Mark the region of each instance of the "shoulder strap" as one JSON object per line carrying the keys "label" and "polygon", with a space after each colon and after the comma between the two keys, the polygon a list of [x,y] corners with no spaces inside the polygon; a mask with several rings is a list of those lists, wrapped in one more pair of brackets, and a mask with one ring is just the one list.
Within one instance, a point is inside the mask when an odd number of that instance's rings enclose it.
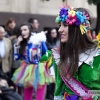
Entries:
{"label": "shoulder strap", "polygon": [[88,89],[79,82],[74,78],[72,78],[69,80],[68,80],[61,75],[61,77],[65,84],[67,86],[77,95],[81,97],[90,97],[88,93]]}

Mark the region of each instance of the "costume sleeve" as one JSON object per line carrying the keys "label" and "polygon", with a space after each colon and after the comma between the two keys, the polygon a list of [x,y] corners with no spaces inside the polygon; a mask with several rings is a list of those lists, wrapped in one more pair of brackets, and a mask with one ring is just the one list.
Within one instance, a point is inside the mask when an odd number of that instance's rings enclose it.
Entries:
{"label": "costume sleeve", "polygon": [[20,46],[17,46],[15,43],[14,46],[14,60],[19,60],[21,57],[19,53],[19,50]]}
{"label": "costume sleeve", "polygon": [[90,65],[86,63],[82,64],[79,69],[78,72],[78,78],[81,83],[84,83],[82,84],[88,88],[88,89],[93,90],[100,90],[100,55],[96,56],[95,56],[93,60],[93,63]]}
{"label": "costume sleeve", "polygon": [[40,63],[47,63],[48,68],[52,66],[53,62],[53,60],[52,56],[51,51],[47,50],[46,52],[47,53],[43,55],[40,60]]}
{"label": "costume sleeve", "polygon": [[41,47],[42,55],[44,55],[48,49],[45,42],[41,42]]}

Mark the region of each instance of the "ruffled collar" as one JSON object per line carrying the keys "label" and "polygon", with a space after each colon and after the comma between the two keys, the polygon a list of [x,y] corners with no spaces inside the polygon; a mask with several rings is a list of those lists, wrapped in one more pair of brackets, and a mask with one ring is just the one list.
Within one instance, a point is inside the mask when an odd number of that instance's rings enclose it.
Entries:
{"label": "ruffled collar", "polygon": [[100,55],[99,51],[100,53],[100,49],[96,48],[95,49],[91,49],[86,51],[85,53],[81,53],[79,56],[79,64],[77,65],[81,66],[83,63],[83,62],[91,66],[92,68],[93,66],[92,65],[94,60],[94,56],[95,57],[99,55]]}
{"label": "ruffled collar", "polygon": [[[91,68],[93,68],[92,63],[93,65],[94,57],[95,57],[99,55],[100,55],[100,49],[96,48],[88,50],[84,53],[81,53],[79,56],[79,64],[78,62],[79,68],[83,63],[83,62],[91,66]],[[60,55],[58,51],[53,50],[53,52],[52,50],[53,56],[57,64],[59,63],[60,59]]]}

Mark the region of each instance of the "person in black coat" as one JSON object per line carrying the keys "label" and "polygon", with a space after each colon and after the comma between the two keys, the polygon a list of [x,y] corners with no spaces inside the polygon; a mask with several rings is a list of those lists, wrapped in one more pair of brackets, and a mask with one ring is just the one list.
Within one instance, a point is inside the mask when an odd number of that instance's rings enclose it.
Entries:
{"label": "person in black coat", "polygon": [[[7,81],[7,77],[8,79],[7,74],[5,74],[0,68],[0,100],[24,100],[22,98],[18,93],[14,92],[14,88],[13,87],[9,87]],[[1,65],[1,64],[0,63],[0,65]]]}

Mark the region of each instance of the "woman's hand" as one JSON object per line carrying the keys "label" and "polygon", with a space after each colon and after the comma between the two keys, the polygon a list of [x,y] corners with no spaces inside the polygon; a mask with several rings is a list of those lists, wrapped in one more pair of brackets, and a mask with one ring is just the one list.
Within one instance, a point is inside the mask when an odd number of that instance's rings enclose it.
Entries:
{"label": "woman's hand", "polygon": [[12,86],[9,87],[12,89],[14,89],[14,87]]}
{"label": "woman's hand", "polygon": [[1,89],[0,91],[0,95],[2,93]]}
{"label": "woman's hand", "polygon": [[7,86],[7,81],[3,79],[1,79],[0,82],[0,86]]}
{"label": "woman's hand", "polygon": [[22,36],[19,36],[17,41],[16,45],[19,46],[21,41],[23,41],[23,40]]}

